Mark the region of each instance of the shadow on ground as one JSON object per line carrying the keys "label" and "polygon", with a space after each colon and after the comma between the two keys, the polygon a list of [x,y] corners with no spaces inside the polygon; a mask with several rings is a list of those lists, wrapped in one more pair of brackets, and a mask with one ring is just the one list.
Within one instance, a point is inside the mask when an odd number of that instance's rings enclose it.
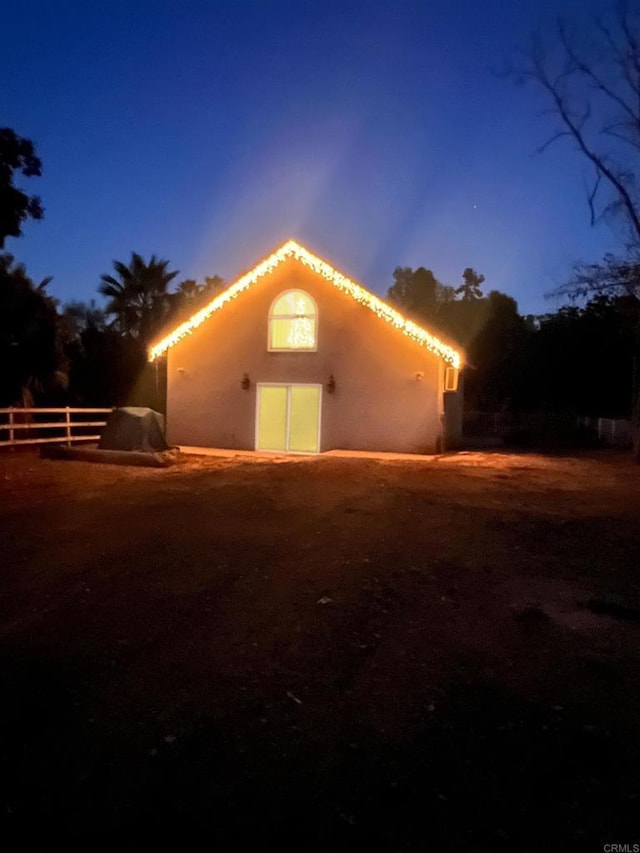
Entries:
{"label": "shadow on ground", "polygon": [[118,720],[93,717],[85,667],[39,658],[34,650],[16,649],[2,657],[0,725],[6,783],[2,836],[21,850],[50,851],[53,839],[64,848],[146,850],[159,846],[193,850],[233,849],[248,844],[256,848],[314,851],[353,849],[474,851],[572,849],[582,840],[597,850],[596,841],[636,837],[638,806],[637,744],[555,707],[534,703],[503,691],[486,679],[453,685],[439,708],[425,707],[423,721],[403,737],[389,739],[352,716],[333,715],[330,707],[310,713],[293,698],[268,718],[259,717],[265,698],[249,695],[232,716],[165,716],[125,705]]}

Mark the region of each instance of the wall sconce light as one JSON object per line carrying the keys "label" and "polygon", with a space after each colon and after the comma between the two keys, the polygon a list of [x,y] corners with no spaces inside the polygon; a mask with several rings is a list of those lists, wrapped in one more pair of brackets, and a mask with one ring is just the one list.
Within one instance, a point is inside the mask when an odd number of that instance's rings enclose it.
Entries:
{"label": "wall sconce light", "polygon": [[326,385],[327,392],[331,394],[335,393],[336,387],[336,382],[333,374],[330,374],[329,378]]}
{"label": "wall sconce light", "polygon": [[247,372],[245,372],[241,380],[240,384],[242,389],[246,391],[250,388],[251,383],[250,378]]}
{"label": "wall sconce light", "polygon": [[421,381],[423,378],[424,377],[424,373],[420,371],[419,371],[415,373],[415,377],[417,381]]}

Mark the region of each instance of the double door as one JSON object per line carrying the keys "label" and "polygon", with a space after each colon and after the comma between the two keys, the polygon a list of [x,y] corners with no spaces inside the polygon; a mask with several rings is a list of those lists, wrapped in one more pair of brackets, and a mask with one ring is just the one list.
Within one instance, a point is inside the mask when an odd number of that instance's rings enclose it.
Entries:
{"label": "double door", "polygon": [[256,450],[262,450],[307,453],[318,453],[320,445],[320,421],[322,386],[314,384],[282,384],[258,383],[257,389],[256,438]]}

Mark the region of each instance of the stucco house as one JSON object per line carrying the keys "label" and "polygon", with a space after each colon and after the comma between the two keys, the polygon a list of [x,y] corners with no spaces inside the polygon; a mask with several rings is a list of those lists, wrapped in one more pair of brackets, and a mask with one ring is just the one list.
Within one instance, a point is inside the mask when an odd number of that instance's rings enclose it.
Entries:
{"label": "stucco house", "polygon": [[458,434],[461,408],[458,377],[463,355],[457,348],[401,315],[398,311],[294,241],[289,241],[152,345],[148,353],[151,361],[167,356],[167,438],[175,445],[299,453],[316,453],[332,449],[374,450],[422,453],[436,452],[450,445]]}

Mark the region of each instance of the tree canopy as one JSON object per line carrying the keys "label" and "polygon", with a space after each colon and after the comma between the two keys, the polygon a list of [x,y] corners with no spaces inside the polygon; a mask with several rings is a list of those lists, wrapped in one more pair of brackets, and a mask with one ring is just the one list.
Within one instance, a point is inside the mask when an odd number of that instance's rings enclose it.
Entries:
{"label": "tree canopy", "polygon": [[455,290],[455,294],[460,296],[463,301],[471,301],[481,299],[482,297],[481,285],[484,283],[485,279],[484,275],[478,274],[473,268],[466,268],[462,274],[463,282]]}
{"label": "tree canopy", "polygon": [[28,218],[39,219],[43,218],[43,209],[39,197],[29,195],[14,184],[16,173],[28,178],[42,175],[42,165],[40,159],[36,156],[33,144],[30,140],[21,137],[9,128],[0,128],[0,250],[4,247],[7,237],[21,237],[23,224]]}
{"label": "tree canopy", "polygon": [[140,254],[133,251],[129,265],[117,260],[112,263],[117,276],[102,274],[99,292],[108,299],[105,309],[107,315],[114,316],[113,325],[119,332],[136,337],[147,343],[167,319],[170,310],[171,302],[168,286],[180,272],[168,270],[169,261],[157,259],[153,254],[147,263]]}
{"label": "tree canopy", "polygon": [[47,279],[37,285],[28,277],[23,265],[15,263],[10,254],[0,254],[0,362],[2,366],[0,373],[0,405],[14,404],[23,399],[30,399],[66,385],[66,360],[62,346],[59,317],[55,301],[46,293]]}
{"label": "tree canopy", "polygon": [[408,267],[396,267],[393,273],[394,282],[388,289],[387,298],[402,307],[408,314],[415,315],[424,319],[435,318],[437,311],[437,306],[440,284],[431,270],[421,267],[414,270]]}

